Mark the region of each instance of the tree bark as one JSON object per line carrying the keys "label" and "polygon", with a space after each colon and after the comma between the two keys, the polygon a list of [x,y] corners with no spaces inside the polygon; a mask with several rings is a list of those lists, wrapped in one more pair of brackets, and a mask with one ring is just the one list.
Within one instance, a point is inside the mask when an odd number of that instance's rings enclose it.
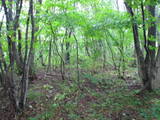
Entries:
{"label": "tree bark", "polygon": [[[150,90],[154,89],[154,86],[152,84],[153,82],[151,81],[155,80],[155,71],[156,71],[155,67],[156,63],[155,58],[156,49],[155,49],[156,29],[156,25],[155,21],[152,21],[151,26],[148,27],[148,40],[146,34],[145,16],[143,2],[142,0],[141,7],[142,12],[143,30],[144,42],[144,46],[146,53],[145,57],[144,59],[144,55],[142,51],[139,39],[138,24],[137,24],[133,10],[125,1],[125,3],[128,13],[130,13],[132,20],[132,26],[134,39],[135,49],[137,55],[138,67],[139,74],[141,79],[142,79],[143,83],[145,89],[150,91]],[[152,17],[155,17],[155,5],[151,5],[153,6],[148,6],[148,10],[151,14]],[[153,39],[155,40],[150,40]]]}

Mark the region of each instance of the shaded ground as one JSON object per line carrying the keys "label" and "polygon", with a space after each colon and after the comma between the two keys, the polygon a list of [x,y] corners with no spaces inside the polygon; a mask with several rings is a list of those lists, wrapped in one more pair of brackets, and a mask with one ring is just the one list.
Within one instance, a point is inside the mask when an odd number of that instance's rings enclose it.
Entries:
{"label": "shaded ground", "polygon": [[[28,103],[27,108],[22,114],[17,116],[13,118],[13,113],[12,109],[7,106],[10,106],[5,104],[7,100],[1,92],[0,97],[1,98],[0,102],[0,112],[1,116],[0,120],[61,120],[148,120],[160,120],[160,110],[159,89],[155,92],[151,93],[147,93],[143,96],[137,96],[136,93],[140,90],[141,86],[140,81],[137,80],[137,75],[134,71],[129,71],[123,79],[117,78],[116,72],[112,70],[108,70],[99,72],[95,71],[81,71],[81,79],[80,83],[77,83],[76,78],[76,74],[73,69],[72,71],[68,70],[68,74],[66,75],[66,79],[64,82],[61,78],[61,75],[59,71],[54,71],[47,73],[41,70],[37,75],[38,79],[33,81],[30,85],[28,96]],[[81,90],[78,89],[78,84],[82,85],[81,86]]]}

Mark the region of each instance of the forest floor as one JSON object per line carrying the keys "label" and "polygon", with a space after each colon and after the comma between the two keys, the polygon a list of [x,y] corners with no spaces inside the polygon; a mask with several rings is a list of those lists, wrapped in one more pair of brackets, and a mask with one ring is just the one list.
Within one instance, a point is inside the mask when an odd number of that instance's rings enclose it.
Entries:
{"label": "forest floor", "polygon": [[[160,90],[153,92],[149,93],[145,93],[142,95],[137,95],[141,87],[140,81],[138,80],[138,76],[135,71],[137,71],[132,68],[125,73],[124,79],[118,78],[116,73],[117,72],[111,69],[109,70],[101,70],[89,71],[81,70],[80,79],[79,83],[77,83],[76,78],[76,70],[68,70],[68,73],[66,73],[65,80],[62,80],[60,72],[54,70],[48,73],[42,70],[37,73],[38,78],[31,83],[29,87],[28,99],[28,103],[27,108],[22,114],[17,116],[16,118],[12,118],[13,115],[9,108],[5,107],[6,102],[1,91],[0,98],[1,98],[0,103],[0,120],[62,120],[160,120]],[[80,85],[81,90],[77,87]]]}

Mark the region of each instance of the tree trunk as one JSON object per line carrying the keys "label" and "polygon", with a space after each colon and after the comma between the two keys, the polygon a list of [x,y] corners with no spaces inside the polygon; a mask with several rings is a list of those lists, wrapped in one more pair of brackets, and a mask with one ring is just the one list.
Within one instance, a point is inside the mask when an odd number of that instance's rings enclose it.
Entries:
{"label": "tree trunk", "polygon": [[[146,28],[145,21],[146,17],[145,16],[143,2],[141,4],[142,15],[143,25],[144,44],[144,47],[146,52],[145,59],[141,48],[141,47],[139,39],[138,25],[137,25],[134,13],[131,7],[125,2],[126,7],[132,18],[132,26],[134,39],[135,49],[137,55],[138,67],[138,71],[139,75],[142,80],[144,87],[144,88],[142,89],[151,91],[149,90],[155,89],[155,85],[153,85],[153,81],[156,82],[156,79],[155,74],[157,74],[158,72],[156,73],[156,65],[158,66],[155,59],[156,47],[155,41],[156,37],[156,24],[153,20],[148,28],[148,37],[147,39],[146,32]],[[148,6],[148,10],[152,16],[153,17],[155,17],[155,5],[150,5],[152,6]],[[154,84],[156,84],[155,82]],[[155,40],[152,40],[153,39]]]}
{"label": "tree trunk", "polygon": [[[66,49],[65,62],[66,64],[70,64],[70,42],[67,41],[66,44]],[[68,37],[69,38],[71,38],[72,31],[67,31]],[[68,34],[68,32],[69,32],[69,33]]]}
{"label": "tree trunk", "polygon": [[51,63],[52,51],[52,37],[49,42],[49,46],[48,59],[48,66],[47,71],[48,73],[50,69],[51,71]]}
{"label": "tree trunk", "polygon": [[[31,55],[31,61],[30,65],[29,76],[30,80],[35,80],[33,79],[37,78],[35,71],[36,73],[35,68],[36,67],[34,61],[35,63],[35,49],[33,49]],[[35,24],[35,33],[39,31],[39,25],[37,24]],[[42,0],[38,0],[37,2],[39,2],[36,4],[42,4]],[[37,42],[37,38],[38,38],[36,34],[35,38],[35,42]],[[39,10],[36,10],[36,16],[39,12]],[[36,23],[38,23],[37,19],[35,19]]]}

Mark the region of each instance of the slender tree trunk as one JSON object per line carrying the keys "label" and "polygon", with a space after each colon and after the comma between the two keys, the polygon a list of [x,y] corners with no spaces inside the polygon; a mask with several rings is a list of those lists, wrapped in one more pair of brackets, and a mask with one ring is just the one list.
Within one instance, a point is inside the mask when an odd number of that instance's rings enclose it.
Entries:
{"label": "slender tree trunk", "polygon": [[19,25],[18,34],[18,52],[20,61],[23,65],[23,61],[22,50],[22,36],[20,28],[20,27]]}
{"label": "slender tree trunk", "polygon": [[[70,42],[67,41],[66,44],[66,49],[65,62],[66,64],[70,64]],[[72,31],[71,30],[68,34],[68,38],[71,38]]]}
{"label": "slender tree trunk", "polygon": [[[113,60],[114,69],[117,70],[117,66],[115,60],[115,58],[113,57],[115,57],[112,49],[110,44],[107,39],[106,40],[107,46],[108,46],[111,54],[112,62]],[[105,36],[107,37],[107,34],[105,32]]]}
{"label": "slender tree trunk", "polygon": [[52,51],[52,38],[51,38],[49,43],[49,47],[48,58],[48,66],[47,71],[48,73],[51,68],[51,63]]}
{"label": "slender tree trunk", "polygon": [[20,108],[23,110],[26,104],[27,95],[28,91],[28,85],[29,71],[31,62],[32,58],[31,60],[32,56],[34,47],[35,39],[35,35],[34,37],[35,33],[35,25],[33,11],[33,0],[30,0],[30,9],[29,13],[30,11],[31,23],[32,27],[31,34],[31,39],[29,52],[28,57],[25,61],[24,69],[24,73],[23,74],[21,84],[22,82],[21,87],[21,91],[20,104]]}
{"label": "slender tree trunk", "polygon": [[74,33],[73,35],[76,42],[76,62],[77,76],[77,85],[80,90],[82,90],[80,81],[80,77],[79,64],[79,46],[78,41]]}
{"label": "slender tree trunk", "polygon": [[[31,55],[31,61],[29,73],[30,80],[35,80],[33,79],[37,78],[35,71],[36,73],[35,68],[36,67],[34,61],[35,63],[35,49],[33,49]],[[35,33],[39,31],[39,28],[38,21],[35,17],[35,20],[37,24],[35,24]],[[38,0],[37,3],[38,4],[42,4],[42,0]],[[38,36],[36,34],[35,38],[35,42],[37,42],[37,40]],[[36,16],[39,12],[39,10],[36,10]]]}

